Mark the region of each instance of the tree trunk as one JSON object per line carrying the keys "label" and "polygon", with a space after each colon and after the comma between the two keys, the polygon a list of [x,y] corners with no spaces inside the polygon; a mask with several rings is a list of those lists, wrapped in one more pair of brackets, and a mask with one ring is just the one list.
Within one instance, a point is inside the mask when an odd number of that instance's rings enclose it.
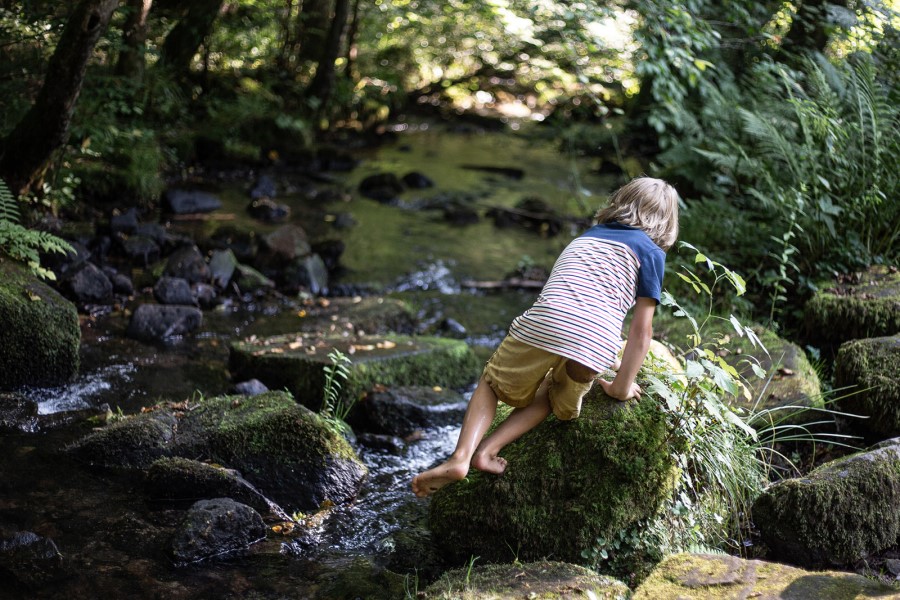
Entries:
{"label": "tree trunk", "polygon": [[354,80],[355,76],[356,59],[358,54],[358,49],[356,43],[356,39],[359,28],[359,20],[360,0],[355,0],[352,14],[347,34],[347,59],[345,71],[345,75],[347,79]]}
{"label": "tree trunk", "polygon": [[189,3],[185,14],[166,37],[161,48],[159,66],[168,69],[177,76],[185,76],[189,73],[191,62],[204,40],[211,32],[224,0],[194,0]]}
{"label": "tree trunk", "polygon": [[147,36],[147,17],[153,0],[127,0],[127,7],[128,13],[123,29],[123,43],[115,69],[116,75],[137,79],[142,79],[145,65],[145,44]]}
{"label": "tree trunk", "polygon": [[13,193],[22,194],[39,187],[54,152],[66,142],[72,116],[82,85],[87,64],[94,47],[118,4],[118,0],[83,0],[77,4],[68,20],[55,50],[49,62],[43,85],[33,105],[0,145],[0,175],[6,182]]}
{"label": "tree trunk", "polygon": [[302,7],[297,17],[297,31],[296,38],[299,49],[298,62],[308,61],[317,62],[321,60],[330,20],[332,16],[332,0],[304,0]]}
{"label": "tree trunk", "polygon": [[335,7],[335,12],[314,78],[307,93],[321,100],[319,106],[323,108],[329,104],[335,85],[335,61],[340,55],[341,45],[349,14],[350,0],[336,0]]}

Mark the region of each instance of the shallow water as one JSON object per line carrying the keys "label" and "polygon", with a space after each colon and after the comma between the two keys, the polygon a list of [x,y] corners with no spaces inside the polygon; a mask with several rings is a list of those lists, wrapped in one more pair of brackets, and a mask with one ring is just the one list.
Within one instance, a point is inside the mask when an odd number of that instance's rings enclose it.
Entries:
{"label": "shallow water", "polygon": [[[534,291],[472,292],[461,281],[501,279],[525,260],[549,268],[558,252],[577,232],[573,229],[551,239],[515,229],[496,229],[489,218],[463,228],[442,222],[439,212],[409,208],[430,195],[451,192],[475,195],[479,206],[512,206],[523,197],[537,195],[566,214],[585,217],[582,203],[594,204],[608,193],[613,182],[589,175],[590,163],[561,156],[546,142],[536,143],[508,134],[462,134],[415,126],[398,136],[397,142],[366,153],[355,171],[338,175],[338,184],[351,193],[353,200],[316,203],[298,193],[277,198],[293,207],[293,221],[304,227],[313,239],[340,238],[346,242],[341,283],[364,284],[411,301],[424,321],[453,318],[465,327],[468,341],[483,355],[499,342],[509,322],[533,300]],[[183,512],[147,504],[136,481],[90,472],[71,462],[59,451],[89,429],[82,423],[55,431],[4,435],[0,441],[0,532],[28,530],[55,540],[71,572],[34,597],[112,597],[159,598],[232,597],[315,598],[323,582],[357,556],[376,561],[390,552],[391,534],[427,509],[427,501],[415,499],[408,490],[410,477],[451,452],[459,429],[452,427],[427,431],[400,454],[360,449],[371,476],[354,505],[334,509],[323,524],[301,541],[271,538],[243,554],[176,570],[165,556],[166,536]],[[103,407],[129,414],[159,400],[179,400],[198,394],[213,396],[227,392],[231,383],[227,370],[228,342],[251,334],[270,335],[297,330],[301,305],[297,299],[278,297],[244,303],[230,302],[205,313],[202,333],[158,347],[124,338],[127,316],[122,311],[83,320],[82,374],[69,386],[26,390],[43,414]],[[437,182],[433,189],[407,191],[396,205],[385,205],[360,197],[354,189],[363,176],[386,170],[402,175],[417,170]],[[244,184],[222,184],[225,222],[252,226],[262,233],[275,227],[255,223],[242,211],[248,200]],[[526,177],[518,181],[464,167],[470,165],[524,168]],[[174,228],[196,235],[210,231],[224,221],[175,222]],[[358,223],[348,231],[332,228],[333,216],[348,211]]]}

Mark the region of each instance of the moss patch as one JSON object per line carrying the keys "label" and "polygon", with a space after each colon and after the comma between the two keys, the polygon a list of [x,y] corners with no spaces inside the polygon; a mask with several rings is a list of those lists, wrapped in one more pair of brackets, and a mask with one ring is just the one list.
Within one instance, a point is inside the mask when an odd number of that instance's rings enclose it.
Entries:
{"label": "moss patch", "polygon": [[773,558],[813,568],[829,565],[847,565],[895,545],[900,537],[900,444],[888,444],[880,448],[848,456],[821,466],[802,478],[785,480],[772,486],[758,498],[752,509],[753,519]]}
{"label": "moss patch", "polygon": [[237,380],[257,378],[271,389],[288,389],[304,405],[317,411],[321,406],[325,381],[325,367],[332,363],[327,356],[333,347],[352,359],[349,378],[341,385],[342,398],[356,398],[377,383],[389,386],[416,385],[439,386],[453,388],[462,387],[475,381],[478,376],[479,361],[464,342],[432,337],[413,337],[397,335],[353,337],[326,337],[292,334],[237,342],[231,345],[229,368]]}
{"label": "moss patch", "polygon": [[[582,554],[601,536],[608,537],[642,519],[654,514],[669,490],[673,466],[666,441],[666,422],[658,400],[645,393],[642,400],[625,404],[607,399],[597,385],[585,399],[580,418],[561,422],[553,416],[503,450],[509,466],[501,477],[472,471],[467,479],[443,487],[432,498],[429,525],[444,554],[456,564],[462,564],[472,555],[490,562],[503,562],[515,559],[533,560],[548,556],[574,563],[583,562]],[[500,409],[495,425],[509,413]]]}
{"label": "moss patch", "polygon": [[836,360],[835,385],[839,388],[852,386],[838,402],[840,409],[850,413],[864,415],[869,419],[850,419],[851,424],[864,430],[872,436],[881,439],[900,435],[900,376],[900,334],[889,337],[872,338],[846,342],[841,346]]}
{"label": "moss patch", "polygon": [[543,599],[578,598],[612,600],[625,600],[630,597],[630,591],[624,583],[598,574],[586,568],[562,562],[541,561],[530,563],[499,564],[478,566],[470,570],[465,568],[450,571],[425,589],[420,597],[438,600],[517,600],[523,598],[538,600]]}
{"label": "moss patch", "polygon": [[633,596],[633,600],[657,600],[675,598],[687,600],[762,598],[793,598],[799,600],[859,600],[865,598],[900,599],[900,589],[868,579],[858,574],[832,571],[812,572],[780,564],[755,560],[747,560],[725,555],[678,554],[669,557],[659,564],[649,578],[640,585]]}
{"label": "moss patch", "polygon": [[58,385],[69,381],[77,374],[79,366],[79,348],[81,336],[77,312],[74,305],[22,267],[11,261],[0,259],[0,329],[3,333],[3,342],[0,346],[0,389],[11,389],[28,385]]}

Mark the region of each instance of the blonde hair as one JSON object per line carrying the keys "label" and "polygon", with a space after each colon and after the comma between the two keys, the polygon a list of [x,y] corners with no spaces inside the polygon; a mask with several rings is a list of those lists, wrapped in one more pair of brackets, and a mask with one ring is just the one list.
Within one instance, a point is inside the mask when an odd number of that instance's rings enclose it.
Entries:
{"label": "blonde hair", "polygon": [[596,223],[606,223],[614,220],[620,223],[641,229],[659,246],[666,252],[674,245],[678,235],[678,195],[675,189],[663,180],[649,177],[637,177],[617,190],[609,197],[609,206],[598,211],[595,216]]}

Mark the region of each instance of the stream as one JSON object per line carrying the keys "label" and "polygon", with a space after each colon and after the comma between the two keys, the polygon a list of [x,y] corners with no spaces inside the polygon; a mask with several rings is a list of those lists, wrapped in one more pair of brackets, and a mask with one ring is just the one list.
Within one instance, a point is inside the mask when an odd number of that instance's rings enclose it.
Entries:
{"label": "stream", "polygon": [[[499,228],[483,213],[491,207],[511,207],[525,197],[539,197],[562,215],[586,217],[585,208],[594,211],[618,181],[592,173],[592,160],[563,156],[552,144],[509,132],[462,132],[426,123],[398,126],[393,142],[354,153],[361,161],[354,170],[332,175],[348,197],[307,203],[297,191],[276,198],[292,207],[291,221],[305,228],[312,240],[339,239],[347,245],[333,290],[362,289],[411,301],[424,324],[450,318],[465,328],[465,340],[484,358],[501,339],[509,322],[533,301],[535,290],[475,291],[463,281],[499,281],[525,263],[550,269],[557,254],[579,231],[574,222],[552,237],[519,228]],[[0,435],[0,531],[31,531],[54,540],[63,558],[64,570],[36,593],[0,588],[0,598],[331,598],[356,597],[335,584],[350,570],[361,569],[364,575],[389,553],[393,534],[409,519],[427,512],[427,501],[417,499],[408,491],[410,477],[453,451],[458,427],[429,429],[398,454],[364,448],[358,450],[371,475],[353,505],[335,508],[304,545],[272,535],[243,553],[176,569],[165,554],[166,540],[184,511],[151,504],[133,479],[88,470],[59,451],[90,429],[81,418],[65,426]],[[301,300],[276,294],[246,302],[230,300],[205,313],[201,331],[159,347],[125,338],[128,316],[122,309],[82,318],[81,374],[69,386],[25,390],[25,395],[39,403],[39,414],[58,417],[101,409],[129,415],[154,402],[226,394],[232,385],[227,368],[229,342],[251,335],[273,335],[297,330]],[[406,190],[395,203],[384,204],[363,197],[356,188],[366,176],[387,171],[399,175],[412,171],[421,172],[436,183],[433,188]],[[244,211],[248,201],[247,182],[222,181],[218,192],[231,223],[249,225],[264,233],[278,227],[253,221]],[[477,224],[453,225],[428,207],[464,195],[482,215]],[[172,228],[198,239],[222,223],[214,221],[175,221]],[[524,177],[517,179],[472,166],[522,169]],[[333,225],[341,214],[351,215],[354,226],[340,230]],[[410,576],[406,593],[414,595],[418,583]]]}

